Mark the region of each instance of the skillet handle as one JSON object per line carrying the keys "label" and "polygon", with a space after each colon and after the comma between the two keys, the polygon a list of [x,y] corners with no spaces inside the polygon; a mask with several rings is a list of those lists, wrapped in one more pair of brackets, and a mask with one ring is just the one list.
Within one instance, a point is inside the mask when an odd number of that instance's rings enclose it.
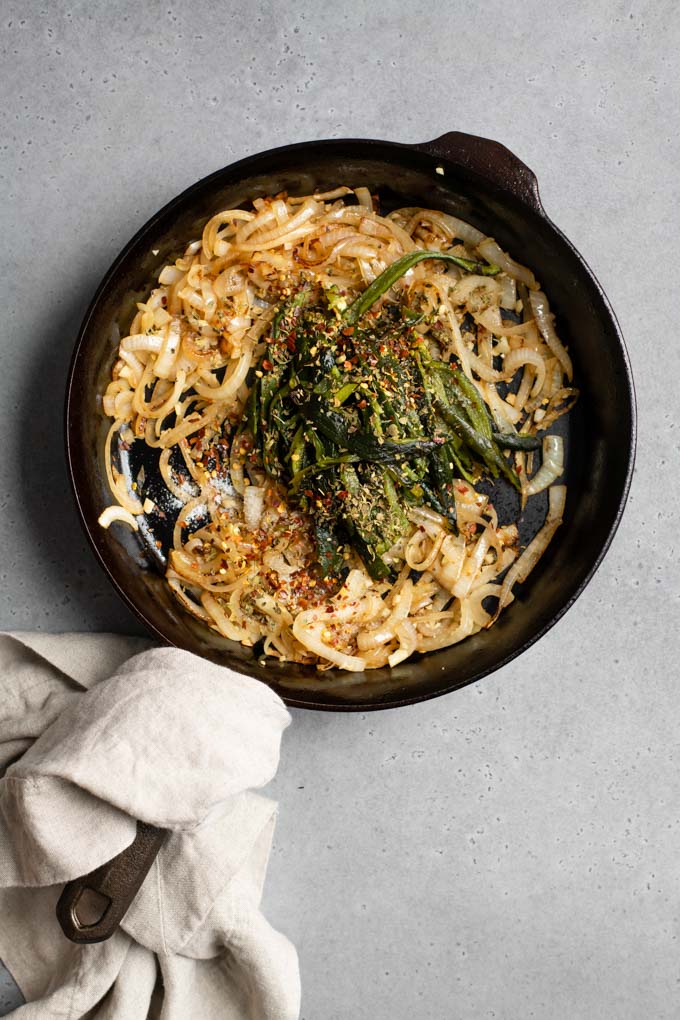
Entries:
{"label": "skillet handle", "polygon": [[148,873],[165,839],[166,831],[139,821],[134,841],[118,855],[89,874],[66,884],[57,904],[56,911],[57,918],[66,937],[75,943],[86,944],[104,941],[113,935],[135,897]]}
{"label": "skillet handle", "polygon": [[541,215],[545,216],[539,193],[537,178],[523,162],[501,143],[488,139],[453,130],[429,142],[408,146],[472,172],[504,190],[512,193],[515,197]]}

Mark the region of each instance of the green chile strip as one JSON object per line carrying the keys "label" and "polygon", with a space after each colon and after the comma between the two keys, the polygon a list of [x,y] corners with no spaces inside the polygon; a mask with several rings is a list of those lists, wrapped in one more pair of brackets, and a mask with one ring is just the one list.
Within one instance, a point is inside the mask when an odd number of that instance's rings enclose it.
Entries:
{"label": "green chile strip", "polygon": [[542,440],[538,437],[519,433],[501,433],[494,430],[493,437],[498,446],[508,449],[522,451],[535,451],[541,448],[542,444]]}
{"label": "green chile strip", "polygon": [[490,468],[499,471],[505,475],[514,487],[521,491],[521,485],[515,472],[498,451],[491,440],[477,431],[450,405],[446,405],[439,398],[433,401],[435,410],[445,422],[461,435],[466,442]]}
{"label": "green chile strip", "polygon": [[345,323],[354,324],[370,309],[375,302],[395,284],[398,279],[419,262],[428,259],[450,262],[470,273],[489,276],[494,276],[500,272],[500,267],[493,264],[476,262],[456,256],[446,252],[428,251],[417,251],[406,254],[396,261],[380,274],[352,304],[347,308],[342,317]]}

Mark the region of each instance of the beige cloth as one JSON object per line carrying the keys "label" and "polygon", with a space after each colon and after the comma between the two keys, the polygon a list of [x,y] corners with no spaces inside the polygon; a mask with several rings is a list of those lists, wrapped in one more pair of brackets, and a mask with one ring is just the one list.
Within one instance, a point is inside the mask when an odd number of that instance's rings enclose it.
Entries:
{"label": "beige cloth", "polygon": [[[177,649],[150,648],[146,641],[109,635],[15,635],[0,635],[0,955],[28,1001],[11,1015],[36,1020],[85,1017],[100,1020],[194,1020],[295,1020],[299,1014],[299,980],[296,950],[262,917],[260,902],[277,805],[250,790],[266,785],[277,769],[281,735],[291,719],[280,699],[264,685]],[[120,929],[108,942],[81,948],[65,940],[54,914],[62,883],[89,872],[131,844],[138,819],[172,830]]]}

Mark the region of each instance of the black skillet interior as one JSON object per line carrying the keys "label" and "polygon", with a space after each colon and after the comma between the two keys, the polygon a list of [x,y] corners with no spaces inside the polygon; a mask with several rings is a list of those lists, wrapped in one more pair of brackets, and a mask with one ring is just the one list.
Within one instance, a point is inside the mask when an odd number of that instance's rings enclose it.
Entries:
{"label": "black skillet interior", "polygon": [[[85,318],[74,356],[67,399],[67,447],[74,489],[86,531],[101,562],[117,589],[157,637],[267,682],[291,705],[329,709],[366,709],[405,704],[456,689],[497,669],[539,638],[576,599],[604,554],[620,518],[630,482],[635,442],[635,409],[630,370],[618,327],[601,288],[577,252],[542,212],[533,175],[501,145],[453,133],[419,147],[368,141],[329,141],[290,146],[246,159],[197,183],[162,210],[137,234],[106,275]],[[102,531],[96,520],[110,499],[103,462],[103,443],[108,425],[101,412],[101,400],[120,336],[126,333],[135,305],[153,286],[161,266],[177,257],[215,211],[242,205],[256,197],[285,190],[297,195],[330,188],[342,183],[368,186],[388,209],[402,205],[429,206],[453,213],[495,237],[504,249],[535,270],[557,314],[558,330],[569,344],[581,397],[562,427],[567,440],[568,499],[564,525],[532,575],[494,627],[448,649],[422,656],[392,669],[385,668],[358,675],[333,670],[323,673],[293,664],[260,663],[251,650],[223,639],[181,610],[162,577],[162,556],[168,524],[154,514],[147,517],[141,538],[119,524]],[[540,526],[545,510],[545,495],[522,519],[521,534],[525,542]],[[501,514],[512,513],[514,496],[503,489],[497,495]],[[145,464],[150,495],[160,495],[151,465]]]}

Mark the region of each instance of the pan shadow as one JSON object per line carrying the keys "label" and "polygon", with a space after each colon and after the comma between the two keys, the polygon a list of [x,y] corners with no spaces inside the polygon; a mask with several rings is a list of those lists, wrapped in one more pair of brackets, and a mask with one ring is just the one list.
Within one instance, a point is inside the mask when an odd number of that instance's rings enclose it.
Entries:
{"label": "pan shadow", "polygon": [[[64,314],[51,316],[43,333],[43,341],[36,353],[34,368],[24,383],[20,399],[22,445],[31,454],[22,457],[20,476],[22,510],[31,533],[33,555],[39,557],[47,592],[53,592],[52,608],[44,629],[66,630],[107,631],[144,635],[148,633],[111,587],[88,544],[79,519],[68,476],[64,439],[64,405],[68,372],[77,333],[99,279],[94,273],[80,287]],[[36,378],[43,382],[36,400]]]}

